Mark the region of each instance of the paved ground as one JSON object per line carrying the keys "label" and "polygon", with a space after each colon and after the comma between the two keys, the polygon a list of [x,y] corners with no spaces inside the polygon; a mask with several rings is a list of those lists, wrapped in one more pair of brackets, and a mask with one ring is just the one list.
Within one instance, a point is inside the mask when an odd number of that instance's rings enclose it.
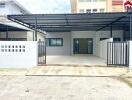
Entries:
{"label": "paved ground", "polygon": [[50,76],[0,76],[0,100],[132,100],[132,88],[131,88],[126,84],[115,79],[106,77],[64,77],[58,76],[60,77]]}
{"label": "paved ground", "polygon": [[102,67],[86,66],[79,66],[75,65],[77,66],[70,65],[72,66],[68,65],[70,66],[41,66],[35,67],[28,71],[27,74],[28,75],[68,75],[69,77],[69,75],[73,76],[71,75],[77,76],[81,75],[82,76],[125,76],[129,77],[130,76],[131,78],[132,74],[132,70],[130,70],[126,67],[104,67],[100,66]]}
{"label": "paved ground", "polygon": [[70,64],[74,65],[72,64],[78,65],[76,64],[85,65],[106,65],[106,60],[104,60],[98,57],[91,55],[86,55],[80,54],[82,55],[74,55],[70,56],[72,55],[68,56],[69,55],[61,56],[50,56],[48,55],[46,59],[47,59],[47,64]]}
{"label": "paved ground", "polygon": [[104,67],[102,66],[98,67],[90,66],[84,65],[86,66],[70,65],[66,66],[54,65],[55,66],[51,65],[52,66],[47,65],[49,66],[40,66],[34,67],[30,69],[21,69],[1,68],[0,71],[0,75],[52,75],[59,76],[57,75],[68,76],[95,76],[93,77],[98,76],[115,76],[128,77],[132,77],[132,70],[130,70],[126,67],[108,67],[104,66]]}
{"label": "paved ground", "polygon": [[[31,69],[7,69],[9,68],[4,69],[0,69],[0,100],[132,100],[132,70],[128,70],[128,68],[124,67],[120,68],[120,67],[108,67],[80,66],[72,66],[68,65],[70,66],[41,66],[35,67]],[[36,75],[37,76],[32,76],[32,75]]]}

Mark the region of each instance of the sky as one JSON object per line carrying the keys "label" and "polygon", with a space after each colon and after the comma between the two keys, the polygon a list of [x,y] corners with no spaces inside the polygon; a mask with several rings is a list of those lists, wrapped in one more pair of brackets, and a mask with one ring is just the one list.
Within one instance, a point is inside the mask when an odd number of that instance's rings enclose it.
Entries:
{"label": "sky", "polygon": [[46,14],[49,13],[47,14],[58,13],[70,13],[70,0],[15,0],[18,2],[29,11],[32,13],[37,13],[35,14],[42,13]]}

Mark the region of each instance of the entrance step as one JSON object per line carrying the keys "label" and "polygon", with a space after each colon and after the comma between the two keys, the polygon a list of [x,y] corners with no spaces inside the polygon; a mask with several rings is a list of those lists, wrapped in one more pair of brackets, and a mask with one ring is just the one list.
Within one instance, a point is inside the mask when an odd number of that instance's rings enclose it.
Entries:
{"label": "entrance step", "polygon": [[65,66],[69,67],[67,66],[72,67],[109,67],[106,65],[89,65],[77,64],[44,64],[44,66]]}

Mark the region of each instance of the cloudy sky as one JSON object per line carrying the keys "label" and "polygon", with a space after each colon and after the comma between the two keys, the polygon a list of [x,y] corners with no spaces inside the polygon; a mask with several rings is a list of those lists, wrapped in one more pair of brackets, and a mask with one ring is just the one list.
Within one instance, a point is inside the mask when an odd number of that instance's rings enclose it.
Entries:
{"label": "cloudy sky", "polygon": [[15,0],[17,1],[21,4],[28,10],[32,13],[70,13],[70,0]]}

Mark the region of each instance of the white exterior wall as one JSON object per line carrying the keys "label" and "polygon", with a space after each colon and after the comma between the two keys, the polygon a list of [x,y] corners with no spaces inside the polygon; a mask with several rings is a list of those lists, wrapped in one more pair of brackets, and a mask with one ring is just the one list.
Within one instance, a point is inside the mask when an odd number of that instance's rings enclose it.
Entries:
{"label": "white exterior wall", "polygon": [[29,68],[37,66],[38,60],[37,44],[37,42],[35,41],[0,41],[0,58],[3,58],[0,61],[0,68],[10,68],[8,67],[13,68]]}
{"label": "white exterior wall", "polygon": [[63,46],[55,47],[47,46],[46,48],[47,52],[46,50],[47,55],[70,55],[71,53],[71,33],[69,32],[60,32],[58,33],[47,33],[46,38],[63,38]]}
{"label": "white exterior wall", "polygon": [[[73,54],[73,38],[93,38],[93,55],[100,56],[98,55],[99,53],[99,48],[100,38],[110,38],[110,31],[98,31],[100,32],[92,31],[73,31],[71,32],[65,32],[53,33],[55,32],[51,33],[47,33],[46,38],[63,38],[63,44],[65,44],[61,47],[47,47],[47,54],[50,55],[68,55]],[[123,39],[123,31],[121,30],[114,30],[113,33],[113,37],[120,38],[121,38],[122,41]]]}
{"label": "white exterior wall", "polygon": [[[100,46],[99,48],[100,44],[100,41],[99,43],[101,37],[102,38],[110,38],[110,31],[100,31],[96,33],[96,45],[95,46],[96,50],[95,55],[98,56],[99,56],[98,53],[99,55],[99,50]],[[113,30],[112,34],[113,32],[112,36],[113,34],[113,38],[120,38],[122,42],[123,40],[123,30]]]}
{"label": "white exterior wall", "polygon": [[113,38],[108,39],[104,40],[103,40],[99,42],[99,46],[98,55],[99,57],[104,59],[107,60],[107,43],[109,42],[113,42]]}
{"label": "white exterior wall", "polygon": [[33,41],[33,39],[34,31],[28,31],[27,34],[27,41]]}

